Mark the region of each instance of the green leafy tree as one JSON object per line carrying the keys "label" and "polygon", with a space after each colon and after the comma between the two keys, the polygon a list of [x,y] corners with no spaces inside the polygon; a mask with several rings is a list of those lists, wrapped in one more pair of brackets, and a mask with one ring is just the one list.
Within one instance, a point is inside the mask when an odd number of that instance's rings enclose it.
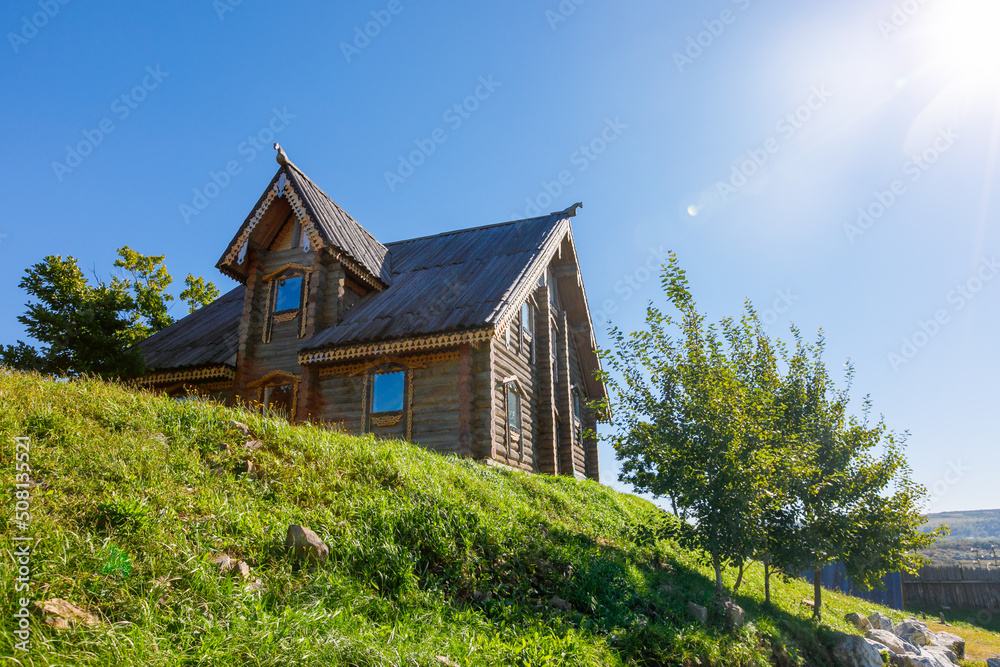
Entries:
{"label": "green leafy tree", "polygon": [[[751,323],[724,325],[725,333],[735,337],[728,346],[717,328],[706,324],[690,293],[685,274],[672,254],[661,278],[668,302],[681,314],[676,320],[651,304],[647,309],[645,329],[626,335],[616,328],[611,330],[613,349],[601,351],[611,370],[601,375],[609,386],[616,407],[599,406],[613,416],[616,433],[610,438],[623,465],[620,480],[657,497],[669,497],[676,513],[693,521],[694,529],[685,533],[690,544],[700,550],[715,570],[717,593],[723,594],[722,571],[727,566],[743,567],[754,554],[760,541],[760,523],[771,464],[769,450],[762,446],[768,435],[753,417],[768,408],[753,405],[762,393],[745,382],[741,374],[750,372],[767,352],[756,350],[756,339],[742,337]],[[734,342],[746,344],[747,348],[733,349]],[[732,357],[746,354],[742,363]]]}
{"label": "green leafy tree", "polygon": [[854,370],[849,363],[845,365],[845,387],[838,389],[823,361],[825,342],[822,335],[815,344],[805,345],[796,330],[796,352],[790,359],[781,398],[783,407],[782,429],[795,444],[802,457],[792,487],[792,524],[781,537],[789,544],[779,555],[785,568],[814,570],[814,618],[822,619],[822,587],[819,579],[824,566],[840,561],[857,586],[873,588],[880,586],[883,576],[894,571],[915,571],[925,560],[914,552],[933,544],[944,532],[924,533],[919,530],[924,521],[920,511],[927,489],[913,482],[905,456],[905,437],[889,431],[883,419],[871,423],[871,400],[865,397],[861,419],[847,413]]}
{"label": "green leafy tree", "polygon": [[206,283],[203,277],[196,277],[192,274],[188,274],[185,280],[186,289],[181,293],[180,297],[189,307],[188,313],[193,313],[201,307],[208,305],[220,297],[219,289],[211,282]]}
{"label": "green leafy tree", "polygon": [[[114,276],[108,281],[89,282],[74,257],[49,256],[27,269],[19,284],[29,297],[25,313],[18,318],[30,336],[42,345],[36,348],[22,341],[0,348],[0,364],[11,368],[67,376],[87,374],[127,378],[142,375],[144,368],[142,358],[132,346],[174,322],[168,313],[168,304],[174,298],[165,291],[173,281],[163,264],[164,256],[143,256],[127,246],[120,249],[114,266],[127,272],[129,277]],[[186,300],[192,304],[219,293],[215,286],[189,275],[189,288],[194,290]]]}

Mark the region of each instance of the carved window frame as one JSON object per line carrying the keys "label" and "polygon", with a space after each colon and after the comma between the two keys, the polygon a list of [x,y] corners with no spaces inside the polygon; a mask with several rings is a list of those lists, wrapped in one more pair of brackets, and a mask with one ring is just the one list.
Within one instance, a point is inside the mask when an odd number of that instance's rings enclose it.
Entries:
{"label": "carved window frame", "polygon": [[248,385],[248,389],[257,389],[256,401],[262,414],[268,414],[267,389],[282,386],[292,386],[292,399],[290,408],[289,421],[295,422],[298,406],[299,386],[302,381],[299,377],[284,371],[275,371]]}
{"label": "carved window frame", "polygon": [[[363,429],[365,433],[373,433],[373,428],[391,428],[403,422],[405,427],[405,437],[407,441],[412,441],[413,409],[413,372],[415,368],[422,367],[422,364],[412,364],[400,359],[389,358],[367,365],[363,370],[364,375],[363,398]],[[403,386],[403,408],[398,411],[373,413],[374,395],[374,379],[377,374],[404,373]]]}
{"label": "carved window frame", "polygon": [[[297,264],[288,264],[262,278],[262,283],[266,285],[267,293],[265,308],[265,318],[262,336],[263,343],[270,343],[272,336],[273,324],[299,320],[298,338],[303,338],[306,332],[308,300],[312,272],[311,268]],[[297,308],[283,311],[273,311],[277,304],[277,290],[282,281],[301,276],[302,281],[299,304]]]}
{"label": "carved window frame", "polygon": [[[510,458],[513,446],[517,444],[518,452],[518,461],[522,462],[524,458],[526,441],[524,423],[524,408],[527,397],[516,375],[503,379],[500,384],[503,391],[503,398],[502,402],[505,440],[508,458]],[[516,398],[517,406],[517,426],[511,423],[510,399],[512,395]]]}

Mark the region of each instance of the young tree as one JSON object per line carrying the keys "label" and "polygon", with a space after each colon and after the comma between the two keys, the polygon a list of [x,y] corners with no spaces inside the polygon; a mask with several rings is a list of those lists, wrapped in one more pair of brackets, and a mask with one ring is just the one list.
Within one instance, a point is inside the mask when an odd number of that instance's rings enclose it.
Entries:
{"label": "young tree", "polygon": [[845,365],[845,386],[838,390],[823,361],[825,342],[822,335],[814,345],[805,345],[795,329],[796,351],[791,358],[781,397],[783,408],[782,427],[803,455],[793,487],[794,525],[784,538],[792,544],[781,556],[785,567],[814,570],[814,618],[822,620],[821,569],[834,562],[843,563],[848,575],[860,586],[877,587],[888,572],[903,570],[914,571],[924,560],[913,552],[932,544],[941,533],[924,534],[918,530],[923,521],[919,510],[927,491],[912,481],[904,453],[904,439],[889,431],[883,420],[870,424],[871,402],[866,396],[861,420],[847,413],[854,370],[849,363]]}
{"label": "young tree", "polygon": [[[759,429],[754,418],[768,409],[754,404],[762,393],[742,380],[740,372],[753,373],[752,364],[761,362],[766,353],[746,348],[733,353],[749,355],[744,369],[734,361],[715,327],[707,326],[690,293],[685,274],[672,254],[661,278],[668,301],[681,313],[678,321],[651,305],[647,308],[646,329],[626,335],[616,328],[611,331],[613,349],[601,351],[612,372],[602,374],[616,403],[613,413],[617,432],[610,438],[623,464],[620,480],[657,497],[669,496],[676,511],[693,520],[695,527],[689,534],[691,544],[703,552],[714,569],[718,594],[723,594],[722,571],[726,565],[741,567],[754,555],[770,462],[769,453],[763,446],[767,429]],[[676,340],[668,331],[677,329]]]}
{"label": "young tree", "polygon": [[[12,368],[66,376],[92,374],[107,377],[135,377],[142,374],[144,366],[140,355],[132,346],[174,322],[168,313],[168,304],[174,298],[164,291],[173,281],[163,264],[164,256],[143,256],[126,246],[120,249],[114,266],[129,273],[132,279],[115,276],[109,281],[89,283],[73,257],[49,256],[27,270],[19,285],[30,297],[25,313],[18,318],[30,336],[42,344],[37,349],[21,341],[0,348],[0,364]],[[189,276],[185,300],[192,304],[202,303],[218,291],[211,283]]]}

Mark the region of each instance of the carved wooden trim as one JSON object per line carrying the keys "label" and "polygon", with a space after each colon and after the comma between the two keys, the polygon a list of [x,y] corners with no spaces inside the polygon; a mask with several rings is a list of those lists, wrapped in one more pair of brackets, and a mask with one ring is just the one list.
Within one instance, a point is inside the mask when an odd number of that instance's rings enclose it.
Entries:
{"label": "carved wooden trim", "polygon": [[236,372],[233,367],[226,365],[218,365],[182,371],[167,371],[151,374],[139,380],[140,383],[149,385],[154,384],[181,382],[193,380],[224,378],[230,381],[235,380]]}
{"label": "carved wooden trim", "polygon": [[299,382],[302,380],[297,376],[288,371],[274,371],[255,381],[248,384],[248,388],[257,388],[265,386],[276,386],[284,384],[290,384],[294,382]]}
{"label": "carved wooden trim", "polygon": [[262,281],[267,282],[271,281],[280,276],[284,273],[289,271],[296,272],[301,272],[304,274],[310,274],[314,269],[299,264],[289,263],[267,275],[262,278]]}
{"label": "carved wooden trim", "polygon": [[303,365],[337,361],[360,357],[367,357],[379,355],[421,351],[429,349],[470,344],[476,346],[493,338],[495,332],[491,327],[466,332],[443,334],[376,343],[372,343],[312,352],[299,353],[299,363]]}
{"label": "carved wooden trim", "polygon": [[273,321],[277,323],[284,323],[292,321],[296,319],[299,315],[299,309],[294,311],[290,311],[279,314],[275,314],[273,317]]}
{"label": "carved wooden trim", "polygon": [[393,415],[372,415],[370,418],[372,425],[380,427],[390,427],[398,425],[402,419],[403,415],[400,413]]}
{"label": "carved wooden trim", "polygon": [[375,367],[391,363],[402,365],[411,368],[423,368],[430,364],[445,361],[459,359],[461,355],[460,349],[439,353],[401,357],[382,357],[373,361],[344,365],[328,366],[319,370],[319,376],[324,377],[340,375],[358,375]]}
{"label": "carved wooden trim", "polygon": [[291,385],[293,390],[292,402],[289,415],[288,414],[289,421],[294,422],[297,414],[299,397],[299,390],[301,382],[301,378],[293,374],[286,371],[274,371],[247,385],[248,389],[257,389],[257,402],[262,412],[266,412],[268,407],[265,402],[265,389],[268,387]]}
{"label": "carved wooden trim", "polygon": [[270,189],[265,198],[256,209],[252,217],[244,230],[232,245],[221,263],[223,265],[232,263],[238,255],[244,244],[248,242],[251,234],[267,210],[278,194],[276,186]]}
{"label": "carved wooden trim", "polygon": [[363,400],[363,431],[370,433],[373,427],[385,428],[398,425],[405,415],[406,423],[405,439],[412,442],[413,408],[413,369],[421,366],[406,366],[398,371],[387,370],[386,372],[404,372],[404,404],[403,409],[397,413],[371,413],[373,397],[369,398],[369,386],[374,384],[373,378],[378,368],[400,366],[398,362],[383,359],[379,361],[367,364],[364,373]]}

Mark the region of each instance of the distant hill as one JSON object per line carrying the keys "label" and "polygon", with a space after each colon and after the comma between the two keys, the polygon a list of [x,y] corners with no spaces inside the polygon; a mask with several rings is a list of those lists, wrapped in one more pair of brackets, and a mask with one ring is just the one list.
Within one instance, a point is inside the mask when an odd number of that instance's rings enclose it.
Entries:
{"label": "distant hill", "polygon": [[951,512],[932,514],[927,515],[927,524],[922,528],[926,531],[932,530],[943,524],[947,525],[951,530],[949,541],[970,539],[979,540],[991,540],[1000,541],[1000,509],[959,512]]}
{"label": "distant hill", "polygon": [[993,557],[993,548],[1000,555],[1000,509],[928,514],[927,522],[922,529],[928,532],[943,524],[951,528],[951,533],[946,539],[921,553],[930,558],[935,565],[949,565],[953,564],[972,565],[976,559],[977,550],[984,565],[996,563]]}

